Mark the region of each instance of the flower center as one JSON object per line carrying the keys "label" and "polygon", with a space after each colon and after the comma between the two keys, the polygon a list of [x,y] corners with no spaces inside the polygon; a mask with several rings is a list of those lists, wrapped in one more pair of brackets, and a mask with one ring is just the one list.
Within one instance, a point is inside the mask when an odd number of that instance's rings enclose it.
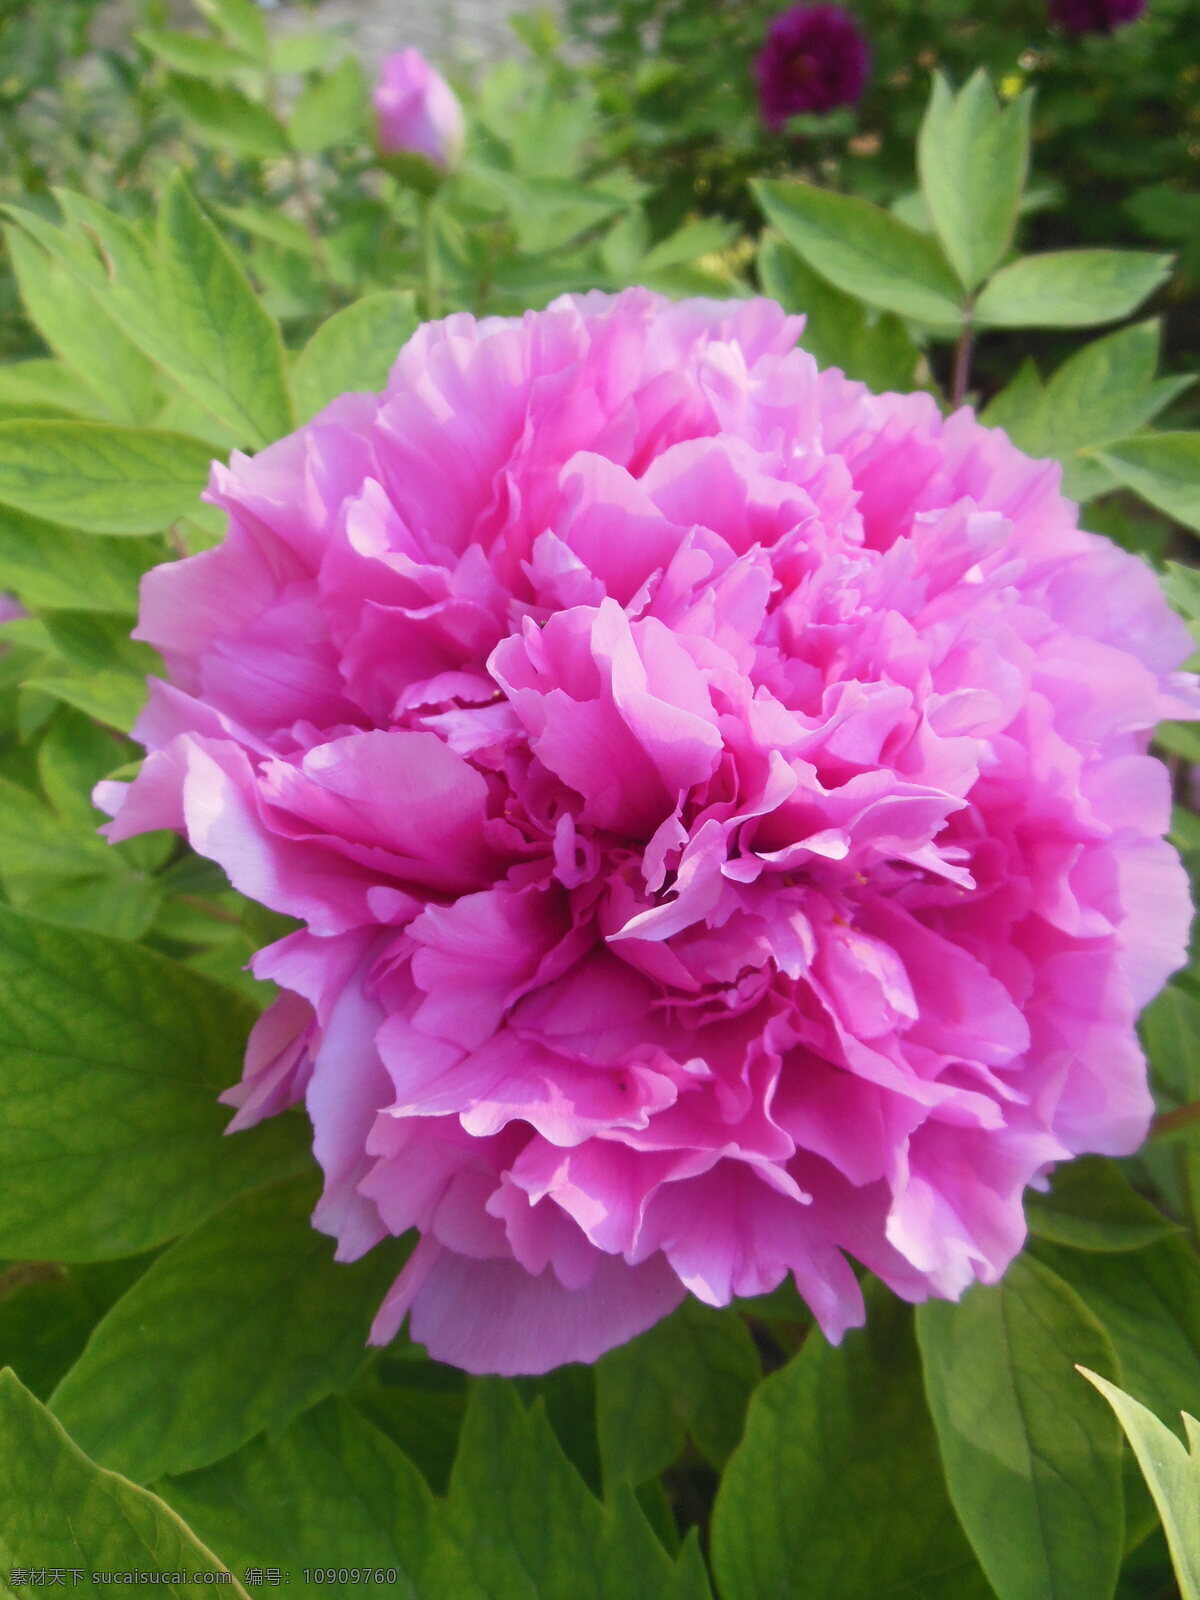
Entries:
{"label": "flower center", "polygon": [[817,65],[812,56],[806,52],[795,52],[789,59],[786,67],[787,75],[793,82],[802,87],[808,87],[817,77]]}

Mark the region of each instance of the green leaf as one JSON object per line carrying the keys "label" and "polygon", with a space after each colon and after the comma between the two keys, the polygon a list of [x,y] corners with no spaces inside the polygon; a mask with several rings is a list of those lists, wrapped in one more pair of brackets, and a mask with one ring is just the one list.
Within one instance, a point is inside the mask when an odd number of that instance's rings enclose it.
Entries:
{"label": "green leaf", "polygon": [[1194,381],[1188,375],[1155,380],[1160,326],[1156,319],[1119,330],[1089,343],[1063,363],[1044,386],[1031,360],[1026,361],[1011,384],[991,401],[981,419],[989,425],[1004,427],[1017,445],[1036,457],[1055,457],[1064,465],[1063,491],[1080,502],[1118,487],[1117,480],[1097,453],[1098,447],[1127,438],[1145,425]]}
{"label": "green leaf", "polygon": [[45,1398],[79,1354],[97,1317],[89,1298],[61,1266],[47,1263],[17,1263],[0,1273],[0,1368],[13,1367],[24,1384],[39,1398]]}
{"label": "green leaf", "polygon": [[139,579],[144,571],[166,557],[166,549],[159,541],[125,539],[118,541],[98,540],[0,506],[0,588],[17,595],[27,607],[83,608],[132,616],[137,612]]}
{"label": "green leaf", "polygon": [[206,143],[252,160],[286,158],[291,152],[285,129],[267,106],[249,97],[231,84],[218,85],[199,78],[175,73],[168,76],[166,89],[196,135]]}
{"label": "green leaf", "polygon": [[754,1343],[742,1319],[734,1311],[718,1311],[689,1297],[675,1313],[632,1341],[604,1356],[596,1366],[597,1424],[606,1484],[623,1478],[637,1485],[656,1475],[677,1458],[689,1433],[711,1464],[720,1469],[739,1440],[749,1397],[762,1374]]}
{"label": "green leaf", "polygon": [[751,1401],[744,1439],[730,1460],[717,1495],[711,1537],[713,1566],[724,1600],[789,1600],[801,1594],[828,1600],[874,1600],[881,1596],[910,1596],[928,1600],[985,1600],[989,1592],[952,1511],[940,1474],[934,1437],[923,1395],[909,1309],[877,1285],[870,1294],[866,1329],[851,1332],[837,1349],[813,1332],[798,1355],[762,1383]]}
{"label": "green leaf", "polygon": [[1073,1288],[1103,1326],[1117,1352],[1124,1387],[1156,1412],[1168,1414],[1192,1403],[1200,1392],[1200,1261],[1181,1239],[1169,1238],[1137,1252],[1115,1255],[1084,1254],[1038,1241],[1036,1253]]}
{"label": "green leaf", "polygon": [[1200,631],[1200,570],[1170,560],[1165,566],[1165,571],[1162,581],[1164,590],[1170,603],[1188,622],[1194,634]]}
{"label": "green leaf", "polygon": [[220,1592],[248,1600],[244,1588],[161,1500],[112,1473],[97,1468],[76,1446],[50,1414],[10,1371],[0,1372],[0,1520],[9,1576],[15,1567],[79,1569],[84,1575],[78,1584],[71,1580],[71,1593],[82,1596],[121,1596],[129,1589],[128,1581],[104,1582],[94,1574],[131,1572],[188,1573],[186,1580],[156,1583],[156,1591],[191,1600],[197,1574],[225,1574]]}
{"label": "green leaf", "polygon": [[339,37],[331,31],[288,33],[272,38],[270,45],[270,63],[272,71],[278,74],[301,74],[321,69],[326,66],[341,44]]}
{"label": "green leaf", "polygon": [[1006,107],[999,107],[985,70],[980,68],[955,97],[941,74],[934,74],[932,94],[918,139],[918,165],[922,189],[937,235],[965,290],[972,293],[1003,257],[1011,242],[1028,169],[1031,93],[1021,94]]}
{"label": "green leaf", "polygon": [[[216,457],[226,458],[239,442],[239,435],[225,424],[219,421],[205,408],[181,390],[175,390],[154,420],[154,425],[161,430],[184,434],[207,445]],[[204,508],[196,507],[190,515],[194,516]]]}
{"label": "green leaf", "polygon": [[322,152],[335,145],[356,140],[365,136],[367,119],[368,91],[362,68],[356,57],[348,56],[329,73],[308,83],[299,96],[288,118],[288,133],[293,147],[300,152],[314,154]]}
{"label": "green leaf", "polygon": [[1132,1446],[1157,1505],[1167,1537],[1183,1600],[1200,1600],[1200,1423],[1185,1411],[1183,1417],[1188,1443],[1188,1449],[1154,1414],[1115,1385],[1082,1366],[1079,1370],[1109,1402]]}
{"label": "green leaf", "polygon": [[1054,1171],[1052,1191],[1044,1196],[1030,1190],[1026,1196],[1026,1212],[1030,1230],[1040,1237],[1079,1249],[1106,1252],[1134,1250],[1178,1232],[1179,1227],[1138,1194],[1114,1163],[1093,1155],[1062,1164]]}
{"label": "green leaf", "polygon": [[971,1289],[957,1305],[932,1300],[917,1309],[917,1327],[928,1393],[951,1499],[999,1600],[1106,1600],[1115,1590],[1122,1552],[1124,1523],[1119,1436],[1109,1417],[1078,1384],[1073,1364],[1081,1362],[1113,1373],[1117,1358],[1101,1325],[1070,1288],[1043,1264],[1021,1256],[997,1287]]}
{"label": "green leaf", "polygon": [[167,1249],[97,1326],[83,1355],[52,1395],[52,1410],[92,1456],[141,1483],[205,1466],[234,1451],[263,1428],[276,1432],[313,1403],[350,1385],[367,1360],[367,1332],[379,1302],[402,1265],[403,1249],[393,1240],[350,1265],[334,1263],[332,1241],[312,1228],[310,1217],[319,1190],[306,1174],[241,1196]]}
{"label": "green leaf", "polygon": [[161,659],[152,647],[130,637],[130,629],[125,620],[91,612],[65,609],[60,611],[47,610],[41,618],[56,649],[69,661],[93,672],[109,668],[123,671],[135,679],[144,692],[144,680],[148,673],[163,671]]}
{"label": "green leaf", "polygon": [[182,31],[155,29],[143,29],[134,34],[136,41],[159,60],[182,73],[220,81],[256,68],[256,62],[244,52],[214,39]]}
{"label": "green leaf", "polygon": [[712,216],[687,222],[652,247],[644,257],[644,266],[650,273],[693,261],[702,256],[721,253],[737,242],[739,230],[735,225]]}
{"label": "green leaf", "polygon": [[30,214],[19,219],[69,270],[147,356],[243,443],[256,448],[278,437],[292,426],[279,329],[262,306],[228,246],[195,203],[179,173],[169,182],[158,212],[157,245],[153,250],[121,219],[82,196],[61,190],[57,196],[69,222],[58,230]]}
{"label": "green leaf", "polygon": [[92,829],[67,831],[42,802],[21,785],[0,776],[0,875],[6,879],[15,874],[85,875],[99,871],[115,872],[121,869],[121,859]]}
{"label": "green leaf", "polygon": [[991,399],[980,415],[980,421],[987,426],[1003,428],[1020,448],[1035,456],[1043,450],[1043,426],[1045,388],[1033,359],[1027,357],[1007,385]]}
{"label": "green leaf", "polygon": [[135,940],[145,934],[159,906],[158,892],[142,871],[132,871],[126,846],[113,851],[96,835],[97,815],[56,814],[34,794],[8,779],[0,779],[0,879],[9,902],[16,908],[50,920]]}
{"label": "green leaf", "polygon": [[112,420],[136,424],[150,422],[159,404],[157,376],[151,363],[96,301],[95,293],[63,262],[55,259],[15,227],[4,229],[10,259],[27,315],[54,352],[86,383]]}
{"label": "green leaf", "polygon": [[[420,1574],[434,1531],[432,1498],[419,1472],[387,1438],[344,1401],[330,1398],[297,1418],[280,1434],[258,1437],[235,1454],[199,1471],[163,1480],[156,1489],[212,1547],[239,1569],[260,1564],[268,1551],[274,1564],[289,1567],[297,1584],[304,1568],[396,1569],[398,1580],[385,1591],[399,1600],[424,1600]],[[366,1592],[362,1583],[336,1581],[321,1584],[322,1594],[360,1596]]]}
{"label": "green leaf", "polygon": [[1057,370],[1047,384],[1040,424],[1047,452],[1064,462],[1064,492],[1083,501],[1117,486],[1109,470],[1094,458],[1095,447],[1121,440],[1138,431],[1195,380],[1188,376],[1155,380],[1161,324],[1154,320],[1123,329],[1086,345]]}
{"label": "green leaf", "polygon": [[147,674],[162,672],[162,662],[154,650],[130,638],[128,621],[93,612],[69,610],[46,611],[41,616],[54,646],[69,668],[65,677],[56,664],[49,671],[34,673],[26,682],[110,726],[129,732],[147,700]]}
{"label": "green leaf", "polygon": [[161,901],[155,886],[140,873],[110,872],[72,878],[55,873],[38,880],[33,874],[6,878],[5,883],[12,905],[28,915],[71,928],[96,931],[125,940],[141,939],[155,920]]}
{"label": "green leaf", "polygon": [[481,1380],[473,1387],[443,1519],[445,1532],[426,1577],[421,1600],[578,1600],[630,1600],[708,1600],[709,1591],[695,1546],[688,1544],[677,1564],[667,1555],[628,1489],[619,1490],[612,1503],[601,1506],[565,1458],[539,1403],[526,1413],[512,1386],[497,1380]]}
{"label": "green leaf", "polygon": [[625,209],[625,197],[606,192],[601,182],[587,184],[572,178],[522,175],[499,168],[485,168],[478,165],[464,168],[460,183],[466,192],[469,180],[494,198],[499,196],[507,210],[519,251],[532,256],[560,249],[579,236]]}
{"label": "green leaf", "polygon": [[1001,269],[986,285],[976,303],[974,317],[981,327],[1053,328],[1091,326],[1127,317],[1170,275],[1172,257],[1145,252],[1098,249],[1079,249],[1027,256]]}
{"label": "green leaf", "polygon": [[374,1371],[388,1387],[369,1384],[351,1394],[355,1406],[420,1469],[434,1493],[445,1494],[456,1454],[467,1397],[467,1377],[462,1372],[422,1358],[414,1359],[411,1350],[407,1358],[383,1361]]}
{"label": "green leaf", "polygon": [[[1166,986],[1146,1009],[1139,1020],[1139,1029],[1151,1066],[1153,1083],[1163,1108],[1169,1110],[1200,1098],[1200,991],[1186,971]],[[1156,740],[1174,727],[1182,733],[1193,734],[1193,724],[1166,724],[1156,731]],[[1177,596],[1181,585],[1177,578],[1173,586]],[[1173,824],[1173,833],[1177,831],[1178,816]],[[1193,814],[1185,812],[1186,816],[1195,821]],[[1160,1126],[1158,1140],[1163,1137]]]}
{"label": "green leaf", "polygon": [[84,422],[32,421],[0,423],[0,502],[39,517],[65,522],[84,532],[111,534],[142,534],[159,530],[192,508],[206,482],[212,453],[199,442],[178,434]]}
{"label": "green leaf", "polygon": [[229,42],[263,65],[267,63],[269,52],[269,40],[264,17],[253,0],[193,0],[197,8]]}
{"label": "green leaf", "polygon": [[[0,407],[19,408],[23,406],[48,408],[89,420],[108,420],[108,415],[95,391],[76,374],[65,361],[47,358],[35,358],[0,365]],[[28,244],[15,230],[10,230],[23,247]]]}
{"label": "green leaf", "polygon": [[132,730],[145,704],[147,693],[145,683],[118,671],[104,670],[76,676],[62,676],[51,673],[33,675],[26,680],[27,686],[38,690],[65,705],[73,707],[109,727],[126,733]]}
{"label": "green leaf", "polygon": [[961,290],[937,243],[864,200],[793,181],[757,180],[751,187],[769,221],[800,256],[832,286],[872,305],[944,329],[955,329],[962,323]]}
{"label": "green leaf", "polygon": [[765,292],[791,312],[803,313],[807,320],[801,342],[822,367],[836,367],[878,392],[893,390],[907,391],[912,387],[918,351],[901,320],[891,313],[883,313],[872,325],[861,303],[831,286],[776,234],[765,233],[760,243],[756,266]]}
{"label": "green leaf", "polygon": [[392,364],[418,324],[413,294],[406,291],[381,291],[358,300],[323,322],[297,357],[292,372],[292,384],[298,417],[305,422],[341,393],[352,391],[378,391],[384,387]]}
{"label": "green leaf", "polygon": [[[136,756],[136,747],[68,708],[52,721],[37,750],[37,774],[47,801],[62,820],[93,832],[103,818],[90,797],[96,783]],[[154,842],[153,866],[162,866],[174,851],[177,841],[175,834],[162,833],[143,835],[110,851],[123,860],[131,844],[137,850],[149,840]]]}
{"label": "green leaf", "polygon": [[303,224],[275,207],[249,204],[238,206],[220,206],[221,214],[235,226],[255,237],[262,238],[282,249],[310,257],[313,252],[313,238]]}
{"label": "green leaf", "polygon": [[0,906],[0,1120],[6,1128],[4,1206],[0,1216],[0,1255],[85,1262],[132,1254],[170,1239],[254,1184],[296,1170],[305,1162],[305,1129],[299,1118],[284,1117],[226,1139],[227,1111],[215,1102],[218,1092],[235,1076],[253,1012],[224,990],[140,947],[108,937],[42,923]]}
{"label": "green leaf", "polygon": [[229,246],[198,206],[182,176],[177,174],[165,191],[159,210],[157,232],[163,323],[155,328],[149,353],[164,362],[181,384],[219,418],[256,447],[269,443],[290,430],[293,420],[286,382],[283,349],[278,327],[262,306]]}
{"label": "green leaf", "polygon": [[1200,531],[1200,432],[1167,432],[1130,439],[1099,453],[1099,459],[1124,484],[1150,503],[1193,530]]}

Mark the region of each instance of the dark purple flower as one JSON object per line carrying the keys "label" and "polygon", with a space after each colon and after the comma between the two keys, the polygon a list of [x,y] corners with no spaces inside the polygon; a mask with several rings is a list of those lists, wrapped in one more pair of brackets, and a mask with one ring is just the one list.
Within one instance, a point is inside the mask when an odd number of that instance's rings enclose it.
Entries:
{"label": "dark purple flower", "polygon": [[769,27],[764,46],[755,63],[762,117],[769,130],[779,131],[790,117],[802,113],[822,113],[857,102],[863,92],[870,69],[870,51],[852,16],[836,5],[798,5],[777,17]]}
{"label": "dark purple flower", "polygon": [[1136,20],[1145,10],[1146,0],[1049,0],[1049,9],[1052,20],[1066,30],[1074,34],[1099,33],[1108,34]]}

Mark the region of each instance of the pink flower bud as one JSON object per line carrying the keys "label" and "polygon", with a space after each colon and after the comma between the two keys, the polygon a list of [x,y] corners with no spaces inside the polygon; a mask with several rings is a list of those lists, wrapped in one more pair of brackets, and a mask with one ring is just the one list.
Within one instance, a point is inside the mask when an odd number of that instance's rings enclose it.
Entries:
{"label": "pink flower bud", "polygon": [[466,134],[461,103],[444,78],[416,49],[409,48],[385,58],[380,80],[372,96],[377,115],[377,142],[384,154],[419,154],[444,171],[455,167],[461,155]]}

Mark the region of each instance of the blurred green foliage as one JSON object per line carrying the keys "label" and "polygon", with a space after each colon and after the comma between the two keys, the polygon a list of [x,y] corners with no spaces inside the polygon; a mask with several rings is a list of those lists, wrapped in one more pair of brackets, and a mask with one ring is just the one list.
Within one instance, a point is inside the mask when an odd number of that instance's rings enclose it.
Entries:
{"label": "blurred green foliage", "polygon": [[[805,347],[877,389],[924,387],[946,406],[968,397],[1031,454],[1057,458],[1087,524],[1150,559],[1199,639],[1200,434],[1183,428],[1191,378],[1168,374],[1195,340],[1198,6],[1153,0],[1150,19],[1110,40],[1068,41],[1047,31],[1040,0],[977,16],[958,0],[859,0],[878,63],[864,107],[770,140],[759,126],[748,68],[770,9],[753,0],[567,0],[568,24],[595,52],[582,67],[545,18],[519,24],[524,56],[495,66],[468,97],[470,142],[458,172],[415,191],[372,150],[366,79],[345,38],[318,31],[273,35],[250,0],[198,0],[187,31],[155,0],[129,6],[125,42],[100,49],[96,0],[0,0],[0,196],[7,222],[0,300],[0,587],[25,609],[0,629],[0,1094],[7,1120],[0,1281],[0,1391],[0,1573],[19,1560],[159,1566],[287,1558],[299,1593],[304,1562],[396,1568],[395,1591],[422,1600],[672,1597],[733,1599],[866,1600],[884,1592],[947,1600],[1168,1600],[1179,1519],[1197,1469],[1177,1445],[1148,1491],[1112,1417],[1071,1364],[1096,1368],[1141,1457],[1157,1434],[1136,1403],[1173,1422],[1200,1382],[1200,960],[1172,981],[1141,1022],[1161,1120],[1138,1158],[1074,1162],[1028,1205],[1031,1247],[1004,1283],[917,1314],[873,1285],[871,1322],[835,1350],[821,1340],[792,1285],[720,1311],[692,1302],[599,1362],[505,1385],[434,1364],[403,1337],[375,1356],[361,1348],[371,1308],[397,1260],[336,1267],[311,1227],[306,1124],[288,1115],[226,1143],[216,1096],[268,991],[243,970],[251,952],[292,925],[246,899],[170,834],[105,845],[89,797],[98,778],[127,775],[140,752],[128,737],[154,654],[129,640],[142,572],[221,537],[221,521],[196,501],[211,455],[260,446],[347,389],[376,388],[419,317],[441,309],[513,313],[567,291],[644,282],[669,294],[770,295],[808,316]],[[1178,799],[1173,838],[1196,881],[1195,727],[1160,728]],[[364,1592],[334,1571],[327,1593]]]}

